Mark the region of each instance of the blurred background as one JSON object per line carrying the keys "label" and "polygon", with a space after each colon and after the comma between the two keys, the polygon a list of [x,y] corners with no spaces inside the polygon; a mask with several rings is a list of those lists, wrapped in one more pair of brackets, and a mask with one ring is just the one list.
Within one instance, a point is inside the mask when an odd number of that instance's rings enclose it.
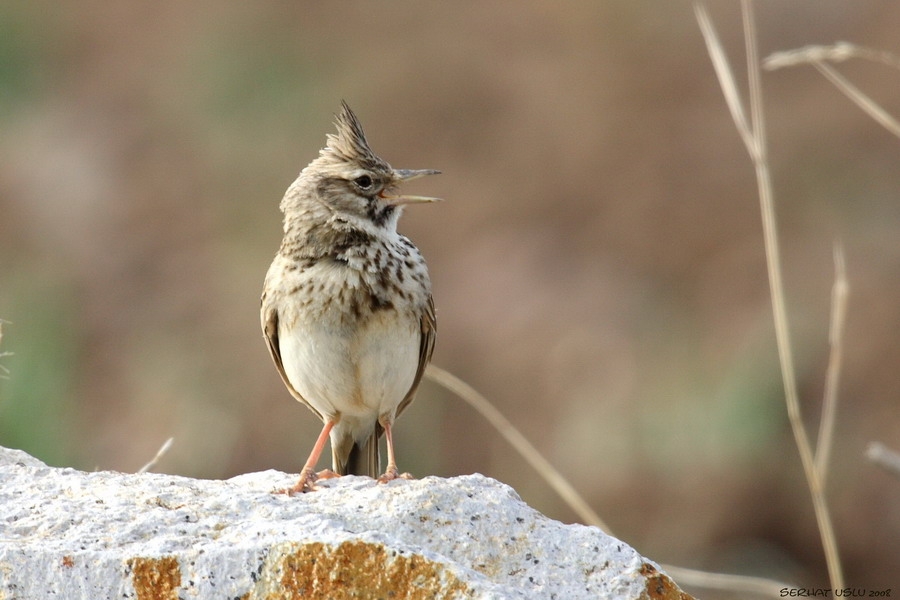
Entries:
{"label": "blurred background", "polygon": [[[755,177],[718,86],[689,1],[672,1],[465,3],[162,2],[6,2],[0,5],[0,314],[8,379],[0,380],[0,444],[25,450],[52,465],[135,471],[170,437],[176,440],[157,471],[217,479],[272,468],[297,473],[321,425],[311,413],[291,399],[275,372],[259,330],[258,309],[263,276],[281,240],[281,194],[324,143],[342,98],[359,114],[374,150],[397,168],[438,168],[444,172],[409,189],[447,202],[407,209],[400,227],[429,260],[440,327],[434,361],[487,395],[578,488],[620,537],[654,560],[692,567],[782,578],[800,584],[829,587],[813,511],[787,418],[775,346]],[[873,589],[895,586],[900,543],[900,482],[864,460],[864,448],[872,439],[900,448],[900,142],[860,111],[810,66],[765,73],[763,79],[791,329],[807,428],[815,438],[825,378],[833,244],[844,243],[850,287],[838,421],[828,487],[848,585]],[[418,476],[484,473],[512,485],[528,503],[554,518],[573,522],[574,515],[476,413],[428,381],[396,427],[400,466]],[[757,2],[760,54],[842,40],[899,54],[900,5],[875,0]],[[900,115],[900,71],[853,60],[837,68],[894,115]],[[740,78],[745,74],[739,4],[714,1],[709,9]]]}

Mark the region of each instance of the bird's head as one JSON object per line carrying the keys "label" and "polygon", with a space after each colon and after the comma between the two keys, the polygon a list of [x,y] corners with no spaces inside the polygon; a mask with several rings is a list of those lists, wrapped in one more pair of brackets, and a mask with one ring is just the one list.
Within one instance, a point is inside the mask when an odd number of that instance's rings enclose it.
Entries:
{"label": "bird's head", "polygon": [[328,134],[326,147],[321,150],[319,156],[303,170],[297,183],[314,188],[314,199],[325,206],[335,216],[355,224],[361,223],[378,228],[396,229],[396,224],[403,206],[408,204],[436,202],[439,198],[397,194],[400,184],[426,175],[439,174],[437,170],[414,170],[394,169],[370,149],[360,122],[346,103],[342,101],[342,108],[336,119],[337,134]]}

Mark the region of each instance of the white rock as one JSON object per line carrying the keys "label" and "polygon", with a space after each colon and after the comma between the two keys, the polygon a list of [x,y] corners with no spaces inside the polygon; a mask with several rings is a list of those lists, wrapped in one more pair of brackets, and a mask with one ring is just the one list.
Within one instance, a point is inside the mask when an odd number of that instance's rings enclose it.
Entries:
{"label": "white rock", "polygon": [[160,474],[89,473],[49,467],[19,451],[0,448],[0,598],[5,600],[64,599],[143,599],[408,598],[589,599],[687,598],[655,564],[641,557],[634,549],[594,528],[555,522],[525,505],[511,488],[480,475],[443,479],[399,480],[383,486],[360,476],[323,481],[319,491],[292,497],[272,491],[292,485],[296,476],[273,471],[243,475],[226,481],[199,480]]}

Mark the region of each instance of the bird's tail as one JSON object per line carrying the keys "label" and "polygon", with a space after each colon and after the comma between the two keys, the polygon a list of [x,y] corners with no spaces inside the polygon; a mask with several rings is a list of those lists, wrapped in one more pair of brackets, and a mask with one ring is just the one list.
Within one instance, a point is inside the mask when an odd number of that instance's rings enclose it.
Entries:
{"label": "bird's tail", "polygon": [[340,475],[361,475],[376,478],[381,475],[378,443],[382,430],[381,426],[376,423],[376,428],[362,444],[354,442],[346,461],[343,465],[337,456],[333,451],[333,470]]}

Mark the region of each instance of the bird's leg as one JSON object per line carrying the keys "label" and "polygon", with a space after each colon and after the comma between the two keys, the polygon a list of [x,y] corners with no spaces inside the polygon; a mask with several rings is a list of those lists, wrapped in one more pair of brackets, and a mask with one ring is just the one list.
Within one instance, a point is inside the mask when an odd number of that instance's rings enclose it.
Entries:
{"label": "bird's leg", "polygon": [[386,441],[388,460],[387,468],[384,474],[377,479],[377,483],[386,483],[395,479],[414,479],[410,473],[400,473],[396,463],[393,446],[392,431],[392,425],[391,420],[387,419],[379,420],[384,429]]}
{"label": "bird's leg", "polygon": [[298,482],[290,488],[282,490],[278,490],[279,493],[286,493],[290,495],[303,492],[313,491],[316,489],[315,482],[319,479],[326,479],[340,476],[328,469],[319,472],[315,472],[315,467],[327,441],[331,430],[335,424],[335,420],[329,419],[324,425],[308,458],[301,472]]}

